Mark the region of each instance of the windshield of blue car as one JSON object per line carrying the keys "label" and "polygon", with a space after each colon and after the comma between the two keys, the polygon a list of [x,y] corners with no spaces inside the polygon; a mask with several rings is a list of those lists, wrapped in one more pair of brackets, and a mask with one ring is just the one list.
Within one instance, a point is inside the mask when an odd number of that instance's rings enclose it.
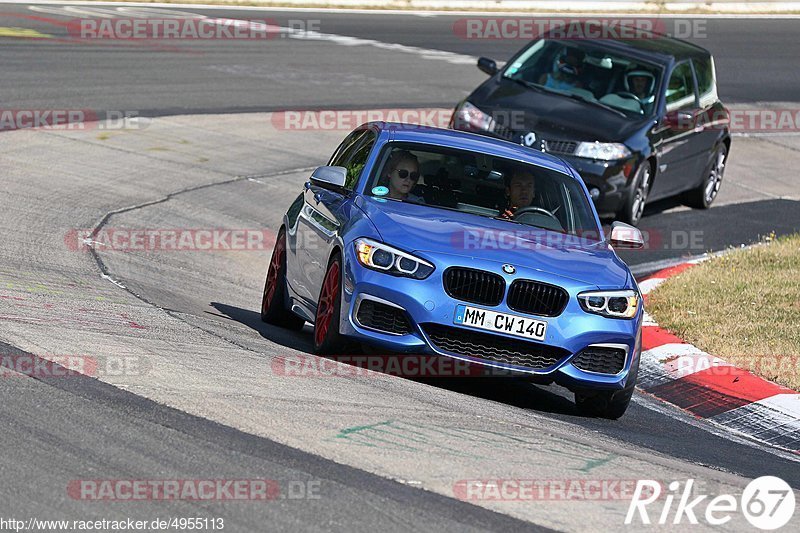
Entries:
{"label": "windshield of blue car", "polygon": [[391,142],[384,149],[366,187],[366,194],[381,201],[404,202],[424,205],[434,208],[458,211],[479,217],[505,220],[521,225],[598,240],[600,234],[589,199],[581,183],[574,177],[546,168],[482,153],[420,144]]}
{"label": "windshield of blue car", "polygon": [[658,100],[657,96],[661,81],[662,67],[603,49],[596,44],[575,40],[566,41],[542,39],[532,44],[505,68],[503,77],[543,91],[559,94],[601,107],[605,107],[632,118],[649,116],[653,114]]}

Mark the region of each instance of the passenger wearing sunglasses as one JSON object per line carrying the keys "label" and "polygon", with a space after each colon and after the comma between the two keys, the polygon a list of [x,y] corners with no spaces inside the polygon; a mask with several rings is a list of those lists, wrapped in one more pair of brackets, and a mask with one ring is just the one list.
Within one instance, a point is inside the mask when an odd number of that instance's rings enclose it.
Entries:
{"label": "passenger wearing sunglasses", "polygon": [[419,163],[417,157],[410,152],[405,150],[399,150],[392,154],[387,166],[388,170],[387,175],[389,192],[388,197],[393,199],[413,202],[416,203],[424,203],[423,198],[415,195],[410,192],[418,182],[420,174],[419,171]]}

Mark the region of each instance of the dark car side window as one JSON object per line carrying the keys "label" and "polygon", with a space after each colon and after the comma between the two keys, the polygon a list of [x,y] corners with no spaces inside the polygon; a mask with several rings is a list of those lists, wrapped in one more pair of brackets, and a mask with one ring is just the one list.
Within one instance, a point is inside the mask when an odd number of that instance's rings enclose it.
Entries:
{"label": "dark car side window", "polygon": [[688,60],[677,65],[672,72],[669,79],[666,95],[666,105],[667,111],[671,111],[681,109],[694,108],[696,105],[696,100],[694,76],[691,64]]}
{"label": "dark car side window", "polygon": [[702,107],[712,104],[717,99],[716,92],[716,88],[714,72],[714,66],[712,58],[710,57],[694,58],[693,60],[697,82],[700,102]]}
{"label": "dark car side window", "polygon": [[692,71],[692,64],[687,60],[675,67],[669,77],[669,81],[667,85],[667,111],[673,111],[677,109],[686,109],[695,107],[697,103],[697,96],[695,92],[694,74]]}
{"label": "dark car side window", "polygon": [[337,150],[329,163],[332,166],[341,166],[347,168],[347,176],[344,188],[349,190],[353,189],[359,178],[376,140],[376,134],[370,130],[359,130],[349,135]]}

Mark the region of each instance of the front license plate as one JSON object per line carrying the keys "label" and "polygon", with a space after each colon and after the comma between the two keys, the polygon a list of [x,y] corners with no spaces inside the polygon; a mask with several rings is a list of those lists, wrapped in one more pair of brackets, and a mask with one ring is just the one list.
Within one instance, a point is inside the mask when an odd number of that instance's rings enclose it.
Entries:
{"label": "front license plate", "polygon": [[454,323],[474,328],[496,332],[500,332],[525,338],[543,341],[546,334],[547,322],[539,320],[463,305],[458,305],[455,312]]}

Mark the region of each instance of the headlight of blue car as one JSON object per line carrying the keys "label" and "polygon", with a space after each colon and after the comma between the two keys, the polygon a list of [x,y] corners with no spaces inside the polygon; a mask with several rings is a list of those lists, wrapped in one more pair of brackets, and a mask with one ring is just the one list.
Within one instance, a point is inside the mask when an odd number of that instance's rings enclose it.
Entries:
{"label": "headlight of blue car", "polygon": [[367,238],[359,238],[354,243],[358,260],[362,265],[373,270],[384,272],[391,275],[408,277],[416,279],[426,279],[436,268],[431,264],[424,260],[385,244]]}
{"label": "headlight of blue car", "polygon": [[640,295],[635,290],[618,290],[616,291],[596,291],[584,292],[578,295],[579,302],[584,311],[600,315],[611,318],[633,318],[636,314],[639,307]]}

